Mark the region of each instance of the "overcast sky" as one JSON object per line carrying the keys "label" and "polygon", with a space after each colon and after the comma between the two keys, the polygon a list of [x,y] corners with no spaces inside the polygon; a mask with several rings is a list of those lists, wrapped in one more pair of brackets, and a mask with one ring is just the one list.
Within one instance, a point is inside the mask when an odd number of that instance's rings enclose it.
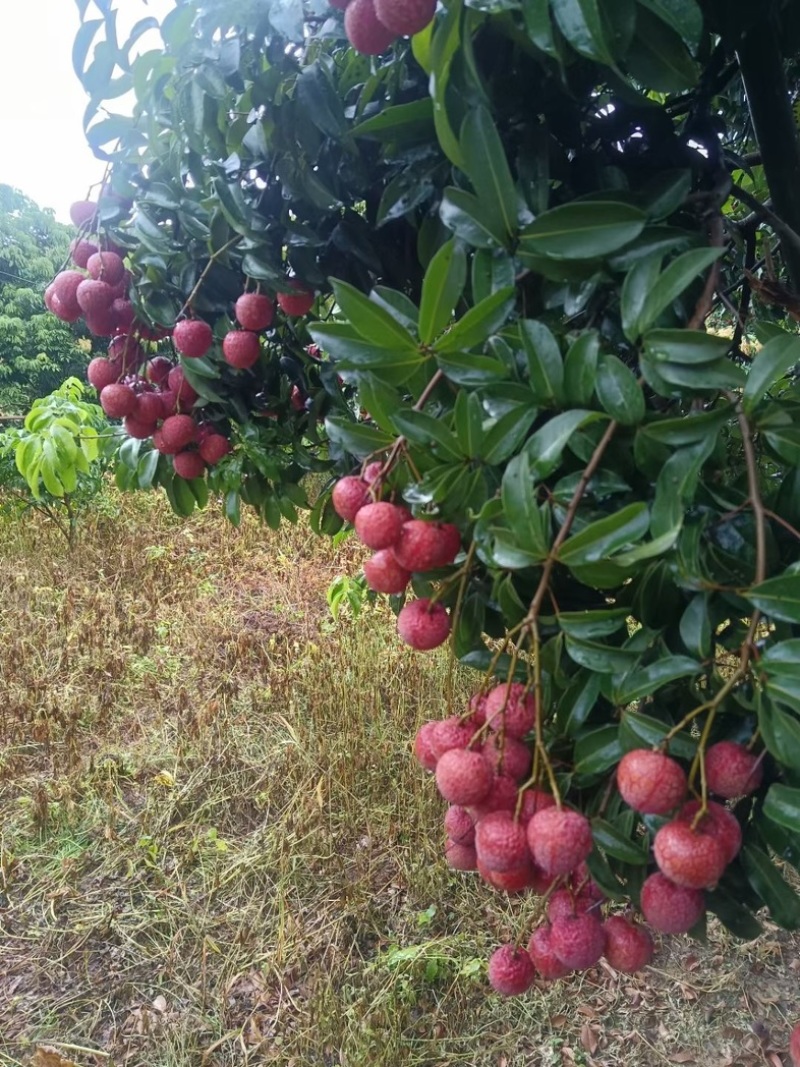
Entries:
{"label": "overcast sky", "polygon": [[[93,156],[85,141],[81,122],[88,99],[72,68],[71,50],[80,21],[75,0],[2,0],[3,11],[0,35],[0,182],[15,186],[41,206],[54,208],[58,219],[67,223],[69,204],[85,197],[89,186],[103,178],[104,164]],[[119,13],[118,24],[120,42],[137,19],[150,15],[160,18],[175,6],[172,0],[114,0]]]}

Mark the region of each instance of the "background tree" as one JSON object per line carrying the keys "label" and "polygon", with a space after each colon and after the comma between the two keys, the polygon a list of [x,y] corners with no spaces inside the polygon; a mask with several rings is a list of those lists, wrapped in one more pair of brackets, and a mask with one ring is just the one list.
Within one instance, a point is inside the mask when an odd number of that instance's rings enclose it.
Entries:
{"label": "background tree", "polygon": [[[800,864],[800,609],[797,385],[800,255],[800,154],[796,117],[800,14],[796,4],[641,0],[450,0],[407,43],[382,30],[370,0],[351,0],[343,26],[374,59],[348,47],[340,15],[272,3],[181,3],[162,23],[144,19],[121,45],[108,4],[80,30],[74,55],[90,100],[87,136],[113,170],[105,195],[84,216],[126,251],[138,321],[129,337],[141,375],[115,356],[99,399],[108,414],[124,415],[131,439],[121,450],[121,484],[161,484],[182,513],[220,489],[234,521],[242,500],[274,524],[304,504],[303,475],[318,468],[349,474],[313,503],[313,522],[328,533],[349,518],[376,555],[365,567],[372,587],[411,599],[399,610],[400,637],[422,650],[451,637],[455,656],[482,673],[471,708],[419,735],[416,752],[450,802],[448,860],[507,890],[567,891],[567,912],[541,928],[529,955],[505,945],[489,969],[496,989],[519,993],[533,980],[531,961],[548,977],[595,961],[604,949],[622,970],[648,956],[647,937],[634,927],[599,926],[587,876],[611,900],[632,900],[660,930],[699,929],[708,909],[739,936],[755,936],[761,906],[788,929],[800,926],[800,900],[781,867]],[[174,329],[174,383],[141,343],[156,328]],[[96,272],[76,293],[83,311],[112,296]],[[132,89],[134,115],[111,114],[104,102]],[[730,315],[732,338],[705,332],[711,312]],[[140,34],[158,27],[164,46],[135,55]],[[230,435],[238,447],[210,456],[206,441]],[[763,345],[753,359],[741,347],[746,333]],[[634,938],[637,958],[616,952],[624,938]]]}

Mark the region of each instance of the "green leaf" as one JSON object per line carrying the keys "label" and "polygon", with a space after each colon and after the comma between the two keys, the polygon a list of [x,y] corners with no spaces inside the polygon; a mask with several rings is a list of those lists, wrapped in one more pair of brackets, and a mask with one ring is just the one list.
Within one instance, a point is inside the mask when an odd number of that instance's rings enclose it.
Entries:
{"label": "green leaf", "polygon": [[703,26],[703,17],[702,12],[696,0],[637,0],[637,2],[654,14],[661,21],[672,28],[691,48],[696,48],[699,44]]}
{"label": "green leaf", "polygon": [[354,328],[369,342],[392,349],[401,349],[418,351],[417,343],[411,334],[388,312],[351,285],[342,281],[330,279],[337,303]]}
{"label": "green leaf", "polygon": [[644,501],[628,505],[612,515],[591,523],[580,531],[568,538],[558,551],[558,559],[567,566],[596,562],[612,555],[616,551],[627,547],[639,541],[649,529],[650,521],[649,510]]}
{"label": "green leaf", "polygon": [[751,940],[759,936],[763,931],[760,924],[746,907],[737,900],[735,896],[726,889],[720,886],[713,891],[706,893],[706,904],[709,911],[716,915],[719,919],[735,936],[745,940]]}
{"label": "green leaf", "polygon": [[508,237],[515,233],[517,228],[517,199],[515,185],[506,158],[504,146],[498,134],[495,122],[485,107],[472,107],[462,125],[460,143],[464,161],[463,168],[468,175],[482,207],[493,220],[495,228],[501,228]]}
{"label": "green leaf", "polygon": [[523,452],[511,459],[504,472],[501,489],[504,516],[515,538],[516,544],[523,550],[538,558],[547,553],[549,545],[546,537],[542,537],[541,518],[536,498],[535,485],[531,472],[529,457]]}
{"label": "green leaf", "polygon": [[573,202],[550,210],[540,216],[522,231],[518,253],[522,262],[527,254],[566,259],[590,259],[606,255],[622,247],[641,233],[646,221],[644,213],[631,205],[612,201]]}
{"label": "green leaf", "polygon": [[[620,729],[620,740],[625,751],[643,747],[654,747],[662,743],[672,724],[642,713],[626,710],[621,718]],[[696,749],[696,743],[687,732],[682,731],[669,740],[669,752],[673,757],[688,760],[693,759]]]}
{"label": "green leaf", "polygon": [[436,343],[436,353],[447,353],[470,349],[484,343],[488,337],[504,324],[512,309],[515,297],[515,289],[508,287],[497,291],[473,307],[445,334]]}
{"label": "green leaf", "polygon": [[640,7],[637,12],[635,39],[625,58],[625,65],[632,76],[651,90],[667,93],[680,92],[696,85],[699,75],[699,68],[692,58],[679,35],[654,16],[650,11]]}
{"label": "green leaf", "polygon": [[537,409],[530,405],[520,405],[501,416],[485,434],[481,448],[481,458],[489,465],[501,464],[515,453],[525,438],[537,415]]}
{"label": "green leaf", "polygon": [[440,207],[440,217],[445,226],[453,232],[461,239],[474,248],[495,250],[502,248],[504,241],[503,231],[497,227],[493,218],[474,195],[454,187],[447,187],[444,191]]}
{"label": "green leaf", "polygon": [[525,443],[525,450],[532,460],[531,470],[534,477],[539,480],[547,476],[558,467],[564,449],[576,431],[586,424],[607,417],[596,412],[576,409],[553,416]]}
{"label": "green leaf", "polygon": [[626,705],[658,691],[661,687],[681,678],[694,676],[702,672],[703,668],[701,664],[687,657],[674,655],[676,656],[666,656],[644,667],[636,669],[625,675],[613,688],[613,700],[616,705]]}
{"label": "green leaf", "polygon": [[476,249],[473,255],[471,277],[473,303],[477,304],[497,291],[504,288],[510,288],[515,285],[514,262],[511,256],[502,251],[491,251],[487,249]]}
{"label": "green leaf", "polygon": [[620,299],[621,320],[624,334],[631,342],[635,342],[642,332],[641,318],[646,301],[661,272],[662,257],[659,253],[641,259],[632,266],[624,279]]}
{"label": "green leaf", "polygon": [[677,299],[699,274],[717,260],[724,250],[716,247],[688,251],[676,257],[662,272],[651,288],[645,300],[639,319],[639,328],[642,333],[653,325],[663,311]]}
{"label": "green leaf", "polygon": [[792,787],[779,783],[774,783],[770,788],[765,798],[763,810],[764,814],[777,824],[786,828],[796,834],[800,828],[800,789]]}
{"label": "green leaf", "polygon": [[671,363],[690,365],[706,365],[717,362],[725,356],[730,346],[729,339],[709,334],[703,331],[675,329],[651,329],[643,337],[643,347],[645,352],[656,364]]}
{"label": "green leaf", "polygon": [[759,673],[766,677],[766,690],[773,699],[785,704],[800,714],[800,637],[780,642],[768,648],[759,661],[758,666]]}
{"label": "green leaf", "polygon": [[603,674],[611,674],[631,670],[640,657],[638,652],[609,645],[603,642],[576,638],[566,635],[565,646],[570,657],[581,666],[593,671]]}
{"label": "green leaf", "polygon": [[767,580],[744,591],[742,595],[757,608],[771,618],[791,622],[800,623],[800,573],[788,571],[782,575]]}
{"label": "green leaf", "polygon": [[782,764],[800,772],[800,719],[777,703],[773,701],[763,692],[759,692],[757,700],[759,726],[766,746],[772,755]]}
{"label": "green leaf", "polygon": [[152,449],[140,458],[137,468],[137,483],[140,489],[145,489],[150,488],[153,484],[157,469],[160,455],[155,449]]}
{"label": "green leaf", "polygon": [[595,707],[599,696],[602,678],[598,673],[581,668],[571,679],[559,702],[557,717],[563,733],[573,737],[577,734]]}
{"label": "green leaf", "polygon": [[428,140],[433,131],[433,103],[430,97],[426,96],[418,100],[386,108],[378,114],[353,127],[350,134],[354,137],[365,137],[387,142],[411,143]]}
{"label": "green leaf", "polygon": [[419,320],[420,339],[424,345],[430,343],[449,323],[454,309],[463,292],[466,280],[466,255],[454,238],[441,247],[429,264],[423,280]]}
{"label": "green leaf", "polygon": [[373,427],[356,423],[342,416],[328,416],[325,421],[326,429],[331,440],[339,444],[349,452],[358,457],[365,457],[376,451],[386,448],[393,443],[394,436]]}
{"label": "green leaf", "polygon": [[551,10],[560,29],[566,39],[579,54],[603,64],[610,66],[614,64],[613,54],[606,36],[603,18],[598,0],[551,0]]}
{"label": "green leaf", "polygon": [[461,45],[461,36],[462,4],[459,0],[448,7],[445,18],[438,22],[434,28],[430,54],[431,70],[429,87],[430,95],[433,101],[433,114],[437,137],[442,150],[450,161],[457,167],[464,169],[463,153],[454,131],[447,108],[448,88],[453,63]]}
{"label": "green leaf", "polygon": [[750,365],[742,398],[742,405],[745,413],[750,414],[757,404],[800,360],[800,337],[788,334],[771,340],[756,354]]}
{"label": "green leaf", "polygon": [[453,415],[454,427],[460,448],[464,456],[475,459],[480,453],[483,434],[483,413],[479,396],[462,389],[457,396]]}
{"label": "green leaf", "polygon": [[592,833],[595,844],[606,853],[624,863],[636,865],[646,865],[649,859],[647,849],[643,845],[646,839],[641,837],[638,845],[626,834],[606,820],[595,817],[592,821]]}
{"label": "green leaf", "polygon": [[409,409],[394,413],[393,420],[397,430],[412,442],[424,445],[434,445],[434,452],[443,458],[453,460],[460,460],[465,457],[457,438],[442,421],[424,412]]}
{"label": "green leaf", "polygon": [[614,609],[605,609],[587,610],[572,612],[560,612],[557,617],[560,626],[564,633],[580,638],[592,638],[609,636],[623,628],[630,614],[628,608],[618,608]]}
{"label": "green leaf", "polygon": [[564,365],[559,345],[552,333],[545,325],[537,320],[525,319],[520,324],[520,335],[527,359],[531,391],[537,403],[547,405],[557,405],[563,400]]}
{"label": "green leaf", "polygon": [[617,725],[608,725],[583,733],[577,738],[574,749],[575,775],[591,775],[602,774],[618,763],[623,754],[619,739],[619,731]]}
{"label": "green leaf", "polygon": [[599,400],[603,407],[614,420],[623,425],[637,425],[645,419],[645,406],[644,395],[635,375],[616,355],[606,355],[601,358],[597,373],[595,388]]}
{"label": "green leaf", "polygon": [[471,353],[437,354],[437,364],[450,381],[466,388],[473,388],[499,381],[507,376],[507,368],[502,362],[493,358]]}
{"label": "green leaf", "polygon": [[699,658],[706,658],[710,655],[712,647],[711,621],[709,615],[709,599],[707,594],[700,593],[694,596],[690,601],[680,619],[679,628],[681,639],[688,650]]}
{"label": "green leaf", "polygon": [[391,379],[396,385],[406,381],[425,360],[418,348],[396,349],[368,343],[346,322],[312,323],[309,327],[309,333],[315,342],[339,365],[345,369],[373,370],[377,373],[389,369],[393,372]]}
{"label": "green leaf", "polygon": [[571,404],[582,406],[589,405],[593,396],[597,370],[599,347],[599,339],[596,331],[591,330],[585,332],[573,342],[568,351],[564,363],[564,387],[565,399]]}
{"label": "green leaf", "polygon": [[792,930],[800,928],[800,898],[795,891],[783,878],[767,853],[748,842],[741,851],[741,860],[750,884],[767,906],[773,920],[785,929]]}

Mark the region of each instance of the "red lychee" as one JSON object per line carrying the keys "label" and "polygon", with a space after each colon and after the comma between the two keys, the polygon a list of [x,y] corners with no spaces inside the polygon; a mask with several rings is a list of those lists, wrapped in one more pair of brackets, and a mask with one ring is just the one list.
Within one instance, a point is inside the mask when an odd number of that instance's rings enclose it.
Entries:
{"label": "red lychee", "polygon": [[363,480],[370,486],[377,482],[380,477],[384,465],[382,461],[374,461],[365,466],[362,476]]}
{"label": "red lychee", "polygon": [[135,310],[132,303],[128,300],[117,296],[112,303],[111,310],[114,320],[115,329],[121,332],[126,333],[132,329],[135,318]]}
{"label": "red lychee", "polygon": [[437,761],[447,751],[453,748],[466,748],[472,740],[475,732],[473,727],[466,723],[462,723],[458,717],[453,716],[436,722],[432,734],[432,747]]}
{"label": "red lychee", "polygon": [[100,405],[105,413],[110,418],[122,418],[133,413],[137,404],[137,398],[132,388],[128,385],[120,383],[106,385],[99,394]]}
{"label": "red lychee", "polygon": [[470,814],[476,822],[493,812],[500,811],[515,811],[518,797],[518,788],[515,780],[504,774],[494,774],[489,791],[479,802],[469,805]]}
{"label": "red lychee", "polygon": [[377,17],[373,0],[351,0],[345,12],[344,22],[346,35],[354,49],[364,55],[378,55],[386,51],[395,39],[397,35],[387,28]]}
{"label": "red lychee", "polygon": [[534,788],[530,788],[523,791],[520,812],[520,820],[526,825],[537,812],[557,806],[553,796],[541,790]]}
{"label": "red lychee", "polygon": [[213,342],[213,331],[208,323],[200,319],[183,319],[176,324],[173,331],[173,342],[177,351],[186,358],[201,358],[209,351]]}
{"label": "red lychee", "polygon": [[120,376],[121,371],[120,367],[116,366],[109,360],[103,357],[97,357],[88,364],[86,375],[88,382],[99,392],[103,390],[106,386],[116,383]]}
{"label": "red lychee", "polygon": [[91,201],[84,200],[71,203],[69,210],[70,219],[75,227],[80,228],[90,223],[95,217],[97,210],[97,204]]}
{"label": "red lychee", "polygon": [[544,871],[553,876],[567,874],[588,856],[592,849],[593,842],[590,822],[583,815],[575,811],[555,807],[541,810],[529,820],[527,827],[528,841],[534,860]]}
{"label": "red lychee", "polygon": [[138,341],[131,334],[120,334],[112,338],[108,348],[108,357],[122,366],[126,370],[138,367],[145,358],[144,351]]}
{"label": "red lychee", "polygon": [[192,407],[198,398],[198,394],[187,380],[182,366],[178,365],[170,369],[167,379],[169,389],[174,395],[174,402],[172,407],[184,411]]}
{"label": "red lychee", "polygon": [[593,894],[581,893],[574,893],[566,887],[562,887],[554,892],[549,899],[547,909],[548,919],[552,922],[559,917],[575,914],[584,914],[590,911],[597,915],[596,901]]}
{"label": "red lychee", "polygon": [[397,540],[392,549],[400,565],[411,572],[422,572],[447,565],[453,561],[460,548],[460,534],[457,527],[447,524],[412,519],[402,526]]}
{"label": "red lychee", "polygon": [[76,289],[76,301],[86,316],[97,316],[108,315],[115,296],[112,287],[103,281],[85,278],[78,285]]}
{"label": "red lychee", "polygon": [[332,495],[332,503],[335,511],[346,521],[353,522],[359,510],[368,503],[370,498],[367,485],[357,476],[345,476],[337,481],[333,488]]}
{"label": "red lychee", "polygon": [[73,263],[80,268],[85,269],[91,256],[97,253],[99,249],[96,243],[81,238],[77,238],[70,244],[70,252]]}
{"label": "red lychee", "polygon": [[259,360],[261,352],[259,338],[256,333],[245,330],[234,330],[227,333],[223,341],[223,355],[227,363],[236,369],[243,370],[249,369]]}
{"label": "red lychee", "polygon": [[135,415],[131,415],[123,418],[123,427],[127,435],[133,438],[141,440],[145,440],[151,437],[157,431],[157,422],[154,421],[150,422],[142,420]]}
{"label": "red lychee", "polygon": [[586,969],[594,965],[600,958],[605,950],[606,938],[605,931],[599,919],[589,912],[578,915],[569,915],[558,917],[551,927],[551,946],[556,957],[569,969]]}
{"label": "red lychee", "polygon": [[537,971],[541,977],[547,980],[555,980],[565,976],[570,971],[554,953],[552,945],[552,928],[548,925],[543,925],[534,929],[528,944],[528,952]]}
{"label": "red lychee", "polygon": [[433,743],[433,736],[438,722],[432,721],[422,724],[416,734],[413,747],[414,754],[417,760],[424,769],[433,772],[436,768],[438,757],[434,754]]}
{"label": "red lychee", "polygon": [[173,464],[175,473],[181,477],[187,479],[192,479],[201,477],[205,471],[205,464],[198,452],[192,451],[184,451],[174,455]]}
{"label": "red lychee", "polygon": [[731,741],[721,741],[710,747],[705,754],[705,766],[708,788],[717,795],[727,799],[743,796],[753,792],[760,786],[763,776],[763,762],[755,755],[742,745]]}
{"label": "red lychee", "polygon": [[627,804],[636,811],[645,814],[664,814],[674,809],[686,796],[687,782],[685,773],[678,763],[661,752],[644,749],[637,749],[624,754],[617,768],[617,783],[620,793]]}
{"label": "red lychee", "polygon": [[365,546],[376,550],[389,549],[397,540],[402,526],[410,517],[407,509],[388,502],[379,501],[374,503],[368,503],[359,509],[354,521],[356,534]]}
{"label": "red lychee", "polygon": [[378,18],[389,30],[400,36],[412,36],[426,27],[433,19],[436,7],[436,0],[375,0],[375,11]]}
{"label": "red lychee", "polygon": [[173,369],[173,365],[168,358],[161,356],[156,356],[148,362],[144,372],[147,380],[157,385],[163,385],[167,381],[169,373]]}
{"label": "red lychee", "polygon": [[518,781],[524,780],[530,772],[532,761],[531,749],[523,742],[511,736],[502,737],[495,734],[490,734],[483,746],[484,757],[488,760],[493,770],[502,772]]}
{"label": "red lychee", "polygon": [[412,575],[399,565],[390,549],[384,549],[377,552],[363,564],[364,573],[368,586],[375,591],[387,594],[400,594],[407,586]]}
{"label": "red lychee", "polygon": [[511,868],[505,871],[494,870],[477,859],[477,869],[481,877],[487,884],[500,891],[509,894],[515,894],[530,891],[541,891],[539,881],[541,876],[530,859],[520,866]]}
{"label": "red lychee", "polygon": [[[111,337],[115,330],[115,319],[111,306],[107,308],[85,313],[85,324],[90,333],[97,337]],[[98,282],[92,282],[92,284],[101,285],[106,283]]]}
{"label": "red lychee", "polygon": [[[723,806],[713,801],[709,801],[706,813],[696,826],[696,830],[701,834],[710,836],[719,844],[724,855],[726,866],[733,861],[741,848],[742,840],[741,826],[733,813]],[[683,823],[693,824],[701,806],[699,801],[693,800],[685,803],[676,815],[676,820]]]}
{"label": "red lychee", "polygon": [[237,299],[235,306],[235,313],[237,320],[243,329],[256,332],[267,328],[271,325],[274,317],[274,305],[271,299],[263,293],[245,293]]}
{"label": "red lychee", "polygon": [[439,602],[433,603],[427,598],[420,598],[404,605],[397,616],[397,628],[400,638],[407,644],[416,650],[423,651],[438,647],[446,641],[450,633],[451,621],[446,609]]}
{"label": "red lychee", "polygon": [[485,713],[490,729],[497,732],[503,730],[510,736],[519,739],[523,737],[533,729],[536,719],[536,705],[533,693],[526,691],[526,687],[521,683],[511,683],[503,682],[489,691],[486,698]]}
{"label": "red lychee", "polygon": [[181,451],[194,441],[197,427],[195,421],[191,416],[183,414],[176,414],[165,419],[161,428],[161,439],[165,447],[158,450],[170,453],[177,453]]}
{"label": "red lychee", "polygon": [[641,910],[648,923],[660,932],[671,934],[685,933],[691,929],[701,918],[705,911],[705,902],[703,893],[699,890],[676,885],[660,872],[655,872],[646,879],[642,887],[640,899]]}
{"label": "red lychee", "polygon": [[223,457],[231,451],[231,445],[228,439],[224,435],[217,433],[209,433],[199,445],[199,453],[204,462],[210,466],[217,464]]}
{"label": "red lychee", "polygon": [[483,725],[486,721],[486,694],[475,694],[469,699],[468,708],[472,721],[477,725]]}
{"label": "red lychee", "polygon": [[480,753],[464,749],[453,749],[444,753],[436,765],[436,782],[439,792],[449,803],[467,807],[478,802],[486,796],[492,785],[491,771]]}
{"label": "red lychee", "polygon": [[445,815],[444,826],[448,838],[456,843],[473,846],[475,839],[475,826],[473,821],[466,809],[457,805],[450,805]]}
{"label": "red lychee", "polygon": [[77,298],[77,291],[82,282],[86,280],[84,275],[77,271],[65,270],[57,274],[48,288],[53,293],[60,303],[63,310],[68,315],[78,317],[82,310]]}
{"label": "red lychee", "polygon": [[291,290],[277,293],[277,303],[285,315],[292,317],[302,317],[310,311],[314,303],[315,295],[313,291],[309,290],[294,278],[290,282]]}
{"label": "red lychee", "polygon": [[479,861],[490,869],[496,871],[505,871],[522,866],[530,862],[530,857],[525,830],[514,818],[510,811],[497,811],[487,815],[478,822],[475,828],[475,846]]}
{"label": "red lychee", "polygon": [[477,868],[477,862],[476,853],[474,847],[468,844],[455,842],[449,839],[445,843],[445,860],[452,869],[462,871],[475,871]]}
{"label": "red lychee", "polygon": [[124,262],[120,256],[112,252],[97,252],[89,257],[86,266],[90,276],[94,279],[101,280],[113,287],[117,286],[123,279],[125,274]]}
{"label": "red lychee", "polygon": [[[520,995],[529,989],[535,979],[535,970],[533,962],[529,954],[510,943],[497,949],[490,957],[488,971],[489,982],[494,990],[504,996]],[[358,0],[351,0],[356,4]]]}
{"label": "red lychee", "polygon": [[655,836],[653,844],[656,863],[664,875],[676,884],[695,889],[709,888],[715,886],[726,867],[726,857],[720,844],[710,835],[692,829],[688,822],[674,820],[659,829]]}
{"label": "red lychee", "polygon": [[634,924],[620,916],[610,916],[603,924],[606,936],[605,958],[615,970],[630,974],[640,971],[651,962],[654,950],[652,938],[644,927]]}
{"label": "red lychee", "polygon": [[162,407],[161,398],[156,392],[140,392],[137,397],[137,404],[133,413],[136,419],[146,423],[151,422],[155,423],[161,418],[162,412]]}
{"label": "red lychee", "polygon": [[800,1067],[800,1022],[793,1029],[790,1036],[790,1042],[789,1049],[792,1062],[792,1067]]}

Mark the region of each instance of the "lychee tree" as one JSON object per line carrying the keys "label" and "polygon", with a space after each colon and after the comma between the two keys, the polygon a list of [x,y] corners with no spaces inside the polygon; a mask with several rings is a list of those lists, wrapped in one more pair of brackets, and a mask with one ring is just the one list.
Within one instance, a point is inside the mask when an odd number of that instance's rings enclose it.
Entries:
{"label": "lychee tree", "polygon": [[[541,893],[541,921],[491,958],[489,978],[502,994],[606,960],[619,970],[636,970],[651,959],[652,936],[623,910],[631,904],[660,932],[701,932],[708,911],[745,939],[758,935],[760,909],[789,930],[800,926],[800,903],[786,869],[800,866],[800,496],[797,365],[800,360],[800,154],[796,110],[800,82],[800,10],[794,3],[699,0],[451,0],[439,5],[361,0],[335,5],[222,0],[179,3],[160,26],[146,18],[121,45],[109,3],[91,19],[88,0],[78,0],[84,20],[73,55],[88,94],[87,139],[111,168],[97,205],[75,205],[81,239],[124,260],[125,327],[114,325],[103,256],[68,296],[114,336],[109,360],[96,370],[101,402],[135,430],[121,450],[120,484],[163,484],[179,512],[216,493],[235,522],[243,501],[273,525],[306,505],[304,475],[324,471],[329,485],[310,505],[316,530],[333,534],[346,520],[374,554],[363,565],[371,589],[394,598],[400,637],[418,650],[450,642],[454,656],[476,671],[473,701],[422,727],[413,749],[447,801],[445,859],[506,893]],[[133,115],[113,114],[113,98],[132,90]],[[135,55],[134,43],[152,29],[161,44]]]}

